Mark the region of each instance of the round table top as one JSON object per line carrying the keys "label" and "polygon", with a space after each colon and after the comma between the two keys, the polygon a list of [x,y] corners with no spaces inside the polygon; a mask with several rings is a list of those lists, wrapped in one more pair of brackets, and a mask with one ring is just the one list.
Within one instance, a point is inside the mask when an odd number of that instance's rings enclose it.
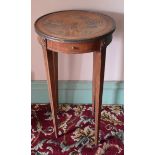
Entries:
{"label": "round table top", "polygon": [[87,40],[92,40],[97,39],[109,34],[113,33],[115,29],[115,24],[114,20],[110,17],[106,15],[100,13],[87,11],[75,10],[71,10],[67,11],[64,11],[54,12],[43,16],[38,19],[35,23],[35,29],[38,34],[48,39],[52,40],[56,40],[65,42],[73,42]]}

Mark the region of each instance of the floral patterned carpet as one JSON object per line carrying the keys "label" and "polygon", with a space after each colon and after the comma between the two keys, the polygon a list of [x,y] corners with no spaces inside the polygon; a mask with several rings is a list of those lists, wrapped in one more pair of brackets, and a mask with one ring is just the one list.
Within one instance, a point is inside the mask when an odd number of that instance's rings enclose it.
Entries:
{"label": "floral patterned carpet", "polygon": [[32,118],[31,122],[32,126],[31,133],[31,154],[34,155],[123,155],[124,153],[123,135],[124,127],[124,119],[123,106],[113,105],[106,106],[102,106],[100,126],[100,130],[99,132],[100,136],[99,141],[99,145],[97,146],[94,145],[94,117],[92,114],[92,109],[91,105],[75,105],[63,104],[65,105],[60,104],[59,107],[58,120],[59,124],[58,131],[59,137],[56,139],[54,135],[53,128],[53,124],[51,116],[50,105],[48,104],[32,104]]}

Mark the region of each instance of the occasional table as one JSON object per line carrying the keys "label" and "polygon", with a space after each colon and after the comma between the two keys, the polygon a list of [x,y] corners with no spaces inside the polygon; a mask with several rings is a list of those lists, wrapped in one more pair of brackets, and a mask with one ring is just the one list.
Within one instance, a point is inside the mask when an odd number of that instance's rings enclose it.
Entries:
{"label": "occasional table", "polygon": [[103,88],[104,78],[105,64],[106,52],[106,48],[112,40],[112,34],[115,30],[115,24],[114,20],[110,17],[106,15],[100,13],[88,11],[76,10],[69,10],[65,11],[54,12],[46,15],[39,18],[35,23],[35,29],[38,34],[38,37],[43,49],[44,59],[46,70],[47,76],[49,97],[53,119],[54,128],[56,138],[58,135],[57,119],[58,103],[58,53],[77,54],[81,54],[86,53],[93,52],[93,74],[92,87],[93,85],[92,94],[92,104],[93,114],[95,114],[95,144],[98,145],[100,115],[102,100]]}

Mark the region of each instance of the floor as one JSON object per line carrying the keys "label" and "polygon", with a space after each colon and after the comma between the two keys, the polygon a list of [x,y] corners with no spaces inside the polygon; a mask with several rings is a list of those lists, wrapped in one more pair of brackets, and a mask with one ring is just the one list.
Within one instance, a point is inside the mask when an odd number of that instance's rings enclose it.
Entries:
{"label": "floor", "polygon": [[59,109],[58,118],[59,126],[58,131],[59,137],[56,139],[54,135],[52,118],[49,104],[32,104],[32,111],[31,122],[32,126],[31,133],[31,154],[34,155],[93,155],[123,155],[124,153],[123,132],[124,134],[124,117],[123,106],[113,105],[102,105],[100,128],[100,132],[99,145],[97,146],[94,145],[94,117],[92,114],[92,108],[90,104],[86,105],[75,105],[63,104],[59,105]]}

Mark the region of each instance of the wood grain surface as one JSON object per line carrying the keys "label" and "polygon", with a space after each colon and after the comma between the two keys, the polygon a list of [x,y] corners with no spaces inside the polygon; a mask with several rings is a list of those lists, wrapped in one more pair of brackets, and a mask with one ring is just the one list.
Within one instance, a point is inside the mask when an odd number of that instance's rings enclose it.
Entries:
{"label": "wood grain surface", "polygon": [[53,39],[61,41],[74,41],[89,40],[98,38],[113,32],[115,29],[115,24],[112,18],[106,15],[100,13],[94,12],[75,10],[72,10],[68,11],[61,11],[48,14],[41,17],[35,22],[35,26],[36,32],[45,37],[49,39]]}
{"label": "wood grain surface", "polygon": [[112,34],[115,29],[115,24],[112,18],[103,14],[94,12],[75,10],[70,10],[68,11],[64,11],[56,12],[42,16],[35,23],[35,27],[36,31],[39,35],[39,41],[41,44],[43,49],[45,65],[46,69],[50,102],[53,119],[55,134],[56,137],[58,137],[58,124],[57,120],[58,102],[58,53],[56,52],[61,52],[71,54],[80,54],[84,53],[93,52],[93,80],[92,101],[93,113],[95,116],[95,144],[98,144],[99,137],[100,117],[102,100],[103,90],[104,76],[105,68],[106,48],[112,40]]}

